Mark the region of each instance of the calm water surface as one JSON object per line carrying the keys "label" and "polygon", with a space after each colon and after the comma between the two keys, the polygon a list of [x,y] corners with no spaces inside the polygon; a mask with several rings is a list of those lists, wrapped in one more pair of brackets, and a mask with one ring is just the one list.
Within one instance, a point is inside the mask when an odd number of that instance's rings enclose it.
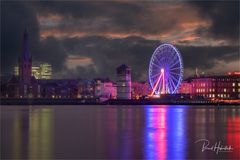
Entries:
{"label": "calm water surface", "polygon": [[[219,158],[224,159],[240,159],[240,108],[235,106],[226,106],[219,109],[215,106],[1,106],[1,159],[13,158],[18,159],[88,159],[173,159],[215,159]],[[202,139],[209,140],[209,147],[219,142],[222,146],[232,146],[231,152],[219,152],[208,150],[202,150],[203,141],[197,142]]]}

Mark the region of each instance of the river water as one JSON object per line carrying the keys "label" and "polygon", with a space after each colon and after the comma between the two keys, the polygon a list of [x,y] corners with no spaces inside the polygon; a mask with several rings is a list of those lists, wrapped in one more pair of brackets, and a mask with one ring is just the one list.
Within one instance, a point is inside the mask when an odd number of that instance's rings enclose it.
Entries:
{"label": "river water", "polygon": [[1,159],[13,158],[14,159],[178,159],[240,159],[240,107],[234,106],[179,106],[175,105],[137,106],[69,106],[1,106]]}

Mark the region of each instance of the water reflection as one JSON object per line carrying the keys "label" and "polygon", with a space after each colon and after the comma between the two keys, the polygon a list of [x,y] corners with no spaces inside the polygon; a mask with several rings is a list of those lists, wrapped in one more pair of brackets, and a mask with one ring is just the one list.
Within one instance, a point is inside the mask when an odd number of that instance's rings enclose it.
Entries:
{"label": "water reflection", "polygon": [[172,109],[165,106],[162,107],[164,108],[159,108],[147,106],[145,111],[146,115],[145,144],[145,158],[150,159],[184,159],[185,145],[186,140],[185,139],[185,129],[184,125],[185,121],[184,109],[180,107],[181,108]]}
{"label": "water reflection", "polygon": [[[240,108],[224,108],[219,109],[209,106],[41,106],[3,106],[1,109],[1,159],[94,159],[196,159],[225,159],[229,158],[236,159],[240,159]],[[201,152],[201,144],[196,144],[195,141],[202,138],[208,139],[212,143],[221,141],[223,145],[233,145],[234,151],[230,153],[222,153],[218,154],[210,151]]]}
{"label": "water reflection", "polygon": [[[5,145],[11,145],[12,151],[8,151],[0,158],[23,159],[36,159],[51,158],[53,150],[52,151],[52,146],[53,140],[52,142],[53,134],[52,136],[53,123],[53,119],[51,110],[46,108],[34,109],[30,106],[28,107],[30,108],[21,110],[14,111],[12,129],[8,130],[8,137],[9,142]],[[12,145],[8,144],[12,142]]]}
{"label": "water reflection", "polygon": [[166,159],[185,159],[185,155],[186,149],[185,151],[186,145],[185,147],[186,141],[186,132],[185,115],[186,107],[184,106],[180,106],[174,109],[170,109],[168,110],[167,119],[167,125],[168,131],[167,129],[168,137],[167,135],[168,153],[167,151],[168,158]]}
{"label": "water reflection", "polygon": [[235,117],[235,116],[232,118],[228,118],[227,123],[227,133],[226,135],[227,145],[229,145],[233,146],[234,150],[234,152],[229,153],[229,158],[233,159],[237,159],[240,158],[240,117]]}
{"label": "water reflection", "polygon": [[150,159],[166,159],[166,148],[167,150],[166,143],[166,132],[167,128],[166,123],[166,108],[157,108],[147,107],[145,112],[146,116],[146,120],[145,137],[145,158]]}
{"label": "water reflection", "polygon": [[52,147],[53,141],[53,123],[52,110],[45,108],[41,109],[30,109],[29,114],[29,137],[28,144],[29,148],[28,157],[30,159],[39,159],[50,158],[52,157],[53,145]]}
{"label": "water reflection", "polygon": [[23,152],[22,150],[22,146],[24,142],[24,139],[27,139],[28,135],[27,131],[26,133],[22,132],[23,130],[23,128],[29,128],[26,126],[24,126],[29,124],[25,122],[27,121],[22,118],[29,118],[27,117],[23,117],[22,113],[16,112],[14,119],[13,126],[13,130],[14,136],[12,136],[13,142],[14,143],[13,146],[13,153],[14,153],[12,158],[15,159],[19,159],[23,157],[20,157],[21,153]]}

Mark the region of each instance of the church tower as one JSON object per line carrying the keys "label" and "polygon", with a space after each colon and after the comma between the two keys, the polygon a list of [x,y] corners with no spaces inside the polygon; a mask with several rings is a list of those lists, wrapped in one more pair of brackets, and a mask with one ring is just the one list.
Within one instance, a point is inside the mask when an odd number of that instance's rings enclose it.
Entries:
{"label": "church tower", "polygon": [[32,67],[32,59],[29,52],[29,43],[27,30],[25,30],[23,38],[23,48],[21,56],[19,58],[19,73],[20,87],[21,93],[23,97],[28,97],[29,87],[31,83]]}

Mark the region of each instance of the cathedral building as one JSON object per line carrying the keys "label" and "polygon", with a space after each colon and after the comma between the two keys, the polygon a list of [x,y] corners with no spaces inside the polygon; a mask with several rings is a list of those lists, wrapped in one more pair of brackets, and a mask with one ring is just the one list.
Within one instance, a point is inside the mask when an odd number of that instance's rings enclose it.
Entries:
{"label": "cathedral building", "polygon": [[30,55],[29,48],[29,42],[27,30],[24,31],[23,40],[23,46],[22,53],[18,60],[19,75],[18,76],[14,76],[9,80],[7,88],[8,92],[8,93],[7,97],[12,98],[31,98],[36,97],[37,86],[37,82],[34,76],[32,76],[32,59]]}

